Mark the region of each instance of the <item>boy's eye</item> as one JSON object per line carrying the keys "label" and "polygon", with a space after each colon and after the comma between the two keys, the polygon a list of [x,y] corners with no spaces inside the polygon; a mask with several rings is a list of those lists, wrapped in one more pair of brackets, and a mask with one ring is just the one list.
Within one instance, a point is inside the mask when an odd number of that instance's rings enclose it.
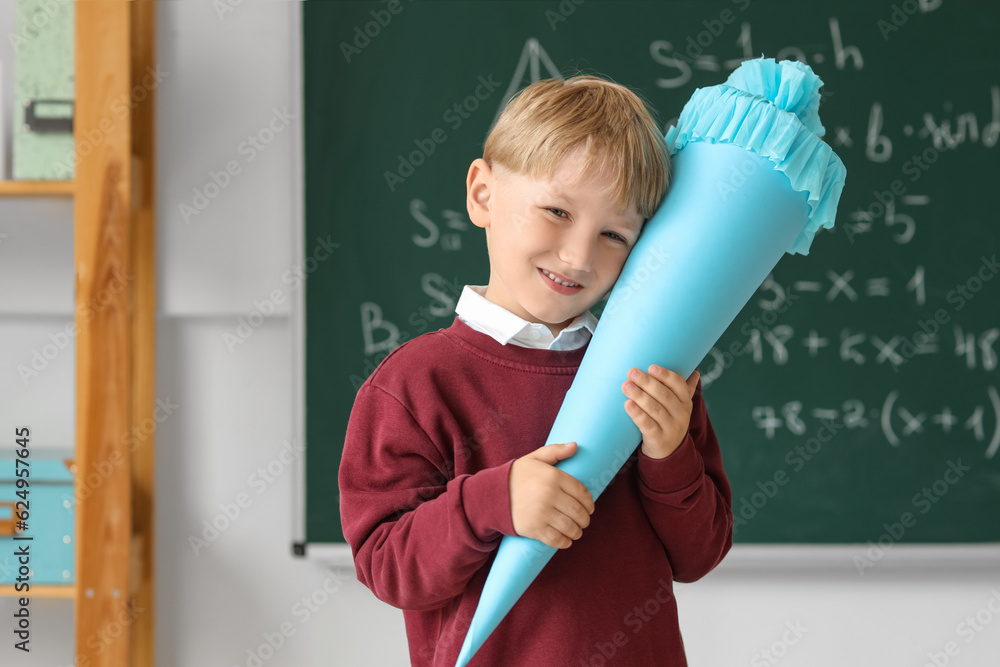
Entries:
{"label": "boy's eye", "polygon": [[[629,244],[628,239],[616,232],[609,231],[604,233],[610,238],[621,243],[627,247]],[[568,214],[564,210],[553,207],[545,207],[544,210],[560,218],[568,218]]]}

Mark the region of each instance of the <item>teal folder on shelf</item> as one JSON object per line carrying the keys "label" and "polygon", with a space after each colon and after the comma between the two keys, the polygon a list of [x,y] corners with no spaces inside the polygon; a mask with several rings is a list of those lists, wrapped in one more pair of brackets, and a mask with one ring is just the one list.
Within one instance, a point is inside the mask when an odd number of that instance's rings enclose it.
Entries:
{"label": "teal folder on shelf", "polygon": [[[13,585],[21,575],[17,554],[19,548],[28,548],[29,560],[28,584],[33,585],[73,584],[75,577],[75,565],[74,561],[75,509],[74,478],[63,458],[29,458],[27,467],[12,458],[0,459],[0,560],[0,585]],[[19,525],[19,520],[23,515],[25,524]],[[27,516],[21,514],[27,506]]]}

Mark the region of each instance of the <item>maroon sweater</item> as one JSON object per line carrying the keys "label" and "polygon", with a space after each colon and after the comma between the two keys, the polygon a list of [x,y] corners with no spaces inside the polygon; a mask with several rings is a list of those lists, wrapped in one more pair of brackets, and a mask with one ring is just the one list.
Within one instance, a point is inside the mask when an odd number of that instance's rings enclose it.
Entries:
{"label": "maroon sweater", "polygon": [[[349,421],[339,477],[343,530],[352,548],[358,578],[382,601],[403,609],[413,666],[453,667],[502,535],[513,535],[508,478],[511,462],[543,445],[586,349],[559,351],[504,345],[455,318],[451,327],[419,336],[391,352],[360,388]],[[671,581],[690,582],[702,577],[720,562],[732,545],[731,491],[698,383],[689,430],[679,448],[666,459],[652,460],[637,450],[599,498],[589,526],[571,548],[559,550],[470,662],[470,666],[686,666]]]}

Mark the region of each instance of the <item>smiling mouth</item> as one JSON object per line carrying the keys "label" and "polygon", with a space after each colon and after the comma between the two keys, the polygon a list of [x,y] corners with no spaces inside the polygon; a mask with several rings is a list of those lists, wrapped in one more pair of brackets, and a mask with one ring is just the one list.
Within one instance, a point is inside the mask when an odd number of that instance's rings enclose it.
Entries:
{"label": "smiling mouth", "polygon": [[574,282],[565,280],[554,274],[544,269],[539,269],[543,275],[553,282],[568,287],[583,287],[578,283]]}

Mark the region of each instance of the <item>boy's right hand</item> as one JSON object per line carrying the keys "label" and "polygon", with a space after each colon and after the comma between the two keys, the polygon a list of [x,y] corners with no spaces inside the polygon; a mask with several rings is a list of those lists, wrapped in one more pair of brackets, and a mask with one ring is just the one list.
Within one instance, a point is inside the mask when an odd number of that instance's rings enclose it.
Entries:
{"label": "boy's right hand", "polygon": [[577,448],[576,442],[544,446],[514,461],[509,476],[509,486],[513,526],[518,535],[533,538],[555,548],[568,548],[576,538],[582,537],[582,531],[590,524],[590,516],[594,510],[594,502],[587,487],[572,476],[553,466],[559,461],[573,455]]}

